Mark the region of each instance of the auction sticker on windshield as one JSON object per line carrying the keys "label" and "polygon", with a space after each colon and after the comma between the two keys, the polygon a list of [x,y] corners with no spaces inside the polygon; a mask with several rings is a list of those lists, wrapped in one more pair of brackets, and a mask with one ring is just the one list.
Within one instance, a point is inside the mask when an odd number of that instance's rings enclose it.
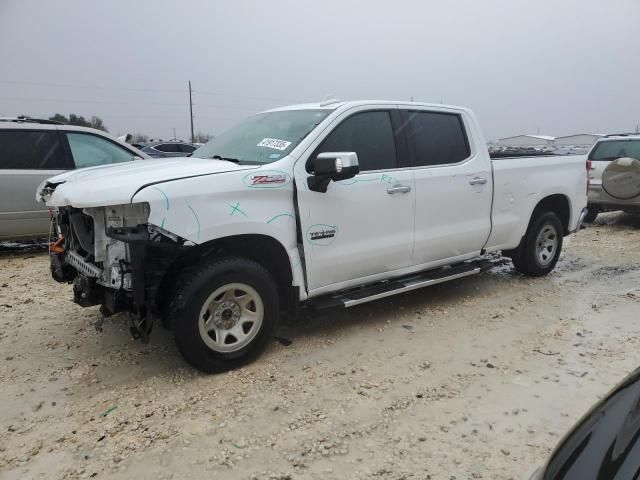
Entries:
{"label": "auction sticker on windshield", "polygon": [[262,139],[257,145],[259,147],[265,147],[280,150],[285,150],[292,143],[285,140],[267,138]]}

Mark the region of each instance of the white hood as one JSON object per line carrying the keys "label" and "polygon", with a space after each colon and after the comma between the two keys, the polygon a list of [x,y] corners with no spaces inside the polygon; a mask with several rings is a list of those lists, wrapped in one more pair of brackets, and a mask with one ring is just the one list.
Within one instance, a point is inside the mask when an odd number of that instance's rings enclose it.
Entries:
{"label": "white hood", "polygon": [[73,206],[79,208],[124,204],[129,203],[134,194],[145,185],[182,178],[258,168],[255,166],[238,165],[228,161],[177,157],[164,160],[152,160],[136,161],[82,169],[67,172],[48,179],[39,186],[35,196],[38,201],[45,201],[48,207]]}

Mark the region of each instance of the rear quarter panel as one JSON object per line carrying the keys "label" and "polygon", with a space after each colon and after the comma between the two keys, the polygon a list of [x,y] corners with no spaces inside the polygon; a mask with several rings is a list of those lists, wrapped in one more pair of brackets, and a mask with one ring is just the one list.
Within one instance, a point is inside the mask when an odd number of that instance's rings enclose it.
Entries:
{"label": "rear quarter panel", "polygon": [[587,187],[586,155],[574,156],[527,157],[496,159],[492,160],[494,180],[494,197],[492,213],[492,231],[487,244],[487,251],[516,248],[526,231],[533,211],[539,202],[550,195],[562,194],[569,200],[570,209],[569,230],[575,229],[580,214],[587,202]]}

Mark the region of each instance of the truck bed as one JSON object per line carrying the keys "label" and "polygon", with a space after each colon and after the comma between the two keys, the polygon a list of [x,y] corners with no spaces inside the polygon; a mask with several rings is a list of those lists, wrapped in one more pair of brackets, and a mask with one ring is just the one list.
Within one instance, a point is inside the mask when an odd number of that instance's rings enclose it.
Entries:
{"label": "truck bed", "polygon": [[[570,205],[567,231],[575,229],[582,208],[586,202],[587,177],[586,168],[586,155],[565,155],[563,156],[543,156],[509,157],[492,160],[494,191],[492,211],[492,229],[487,245],[487,251],[513,248],[518,245],[528,226],[522,222],[534,208],[539,199],[552,195],[566,195]],[[571,204],[571,199],[582,199],[586,201]]]}

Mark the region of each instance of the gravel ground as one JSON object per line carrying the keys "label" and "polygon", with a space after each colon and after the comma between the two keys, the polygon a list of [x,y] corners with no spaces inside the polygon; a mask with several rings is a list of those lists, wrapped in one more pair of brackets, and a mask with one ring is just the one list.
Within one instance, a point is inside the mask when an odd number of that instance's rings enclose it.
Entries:
{"label": "gravel ground", "polygon": [[169,333],[158,328],[147,346],[130,339],[125,317],[114,317],[96,332],[97,308],[82,309],[72,303],[71,287],[55,283],[49,276],[46,254],[32,251],[3,253],[0,259],[0,479],[60,478],[173,479],[193,478],[286,479],[526,479],[541,464],[567,429],[600,397],[640,363],[640,219],[610,213],[566,241],[564,253],[556,271],[546,278],[532,279],[517,275],[507,263],[499,262],[491,272],[349,309],[302,315],[299,320],[282,326],[271,348],[255,364],[227,374],[208,376],[193,371],[179,358]]}

